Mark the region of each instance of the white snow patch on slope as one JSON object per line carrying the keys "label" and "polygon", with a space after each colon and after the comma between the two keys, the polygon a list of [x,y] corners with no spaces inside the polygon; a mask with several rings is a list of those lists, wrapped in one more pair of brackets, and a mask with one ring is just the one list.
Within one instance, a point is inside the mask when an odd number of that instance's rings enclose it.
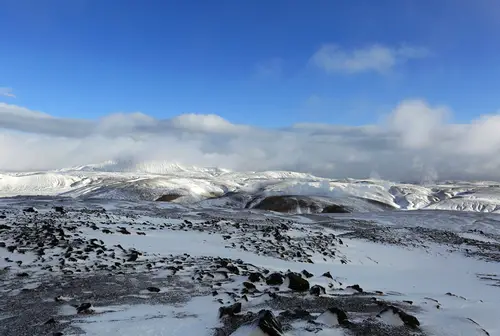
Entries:
{"label": "white snow patch on slope", "polygon": [[86,335],[97,336],[105,335],[110,336],[119,336],[156,335],[160,336],[211,335],[212,328],[216,327],[219,323],[217,316],[218,304],[213,302],[210,297],[198,297],[193,299],[186,304],[181,306],[157,305],[140,305],[109,307],[109,308],[117,311],[96,315],[92,315],[74,324],[85,331]]}

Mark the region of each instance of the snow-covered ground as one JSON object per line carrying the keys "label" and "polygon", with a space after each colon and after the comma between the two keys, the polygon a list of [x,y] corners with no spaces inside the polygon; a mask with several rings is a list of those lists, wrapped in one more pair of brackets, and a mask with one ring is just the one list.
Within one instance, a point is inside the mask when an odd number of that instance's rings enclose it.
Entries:
{"label": "snow-covered ground", "polygon": [[48,172],[0,173],[0,335],[211,335],[218,336],[395,335],[500,335],[500,213],[500,186],[492,182],[453,182],[419,185],[376,180],[332,180],[301,173],[280,171],[256,172],[233,172],[225,169],[188,167],[160,162],[135,164],[128,162],[108,162]]}
{"label": "snow-covered ground", "polygon": [[284,214],[246,209],[203,208],[158,202],[75,199],[46,197],[32,198],[5,198],[0,203],[0,334],[5,335],[169,335],[173,336],[188,335],[246,336],[255,335],[500,335],[499,304],[500,298],[500,225],[496,214],[449,211],[393,211],[335,214]]}

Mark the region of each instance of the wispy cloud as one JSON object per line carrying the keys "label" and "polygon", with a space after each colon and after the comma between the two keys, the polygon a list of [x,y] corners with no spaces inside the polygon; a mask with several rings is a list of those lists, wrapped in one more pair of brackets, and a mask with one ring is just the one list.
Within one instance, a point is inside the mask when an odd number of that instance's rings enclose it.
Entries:
{"label": "wispy cloud", "polygon": [[216,115],[187,114],[168,119],[157,119],[142,113],[126,113],[112,114],[98,120],[59,118],[14,105],[0,103],[0,170],[31,170],[52,169],[126,158],[136,160],[164,160],[190,165],[217,166],[238,170],[290,170],[310,172],[322,176],[363,178],[375,174],[383,178],[397,180],[417,180],[423,176],[436,176],[442,179],[500,179],[500,158],[497,154],[500,150],[500,113],[486,115],[467,124],[454,124],[449,122],[452,111],[446,106],[431,106],[423,100],[405,100],[394,106],[380,123],[356,127],[322,124],[298,124],[278,129],[265,129],[232,123]]}
{"label": "wispy cloud", "polygon": [[431,54],[427,49],[420,47],[404,46],[393,48],[377,44],[357,49],[346,49],[334,44],[325,44],[317,51],[313,55],[310,60],[312,64],[328,73],[349,73],[351,74],[372,71],[380,73],[384,73],[392,69],[396,66],[409,60],[427,57]]}
{"label": "wispy cloud", "polygon": [[16,98],[16,96],[13,92],[11,88],[5,87],[0,87],[0,96],[2,96],[12,98]]}
{"label": "wispy cloud", "polygon": [[281,77],[283,73],[284,61],[280,58],[273,58],[268,60],[261,62],[255,65],[254,74],[255,77],[261,79],[277,79]]}

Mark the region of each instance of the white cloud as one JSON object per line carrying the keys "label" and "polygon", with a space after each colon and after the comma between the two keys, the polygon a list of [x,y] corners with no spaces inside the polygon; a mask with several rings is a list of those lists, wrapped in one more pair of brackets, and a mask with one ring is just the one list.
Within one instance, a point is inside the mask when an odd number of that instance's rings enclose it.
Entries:
{"label": "white cloud", "polygon": [[241,125],[237,125],[233,124],[217,115],[211,114],[206,115],[200,114],[194,114],[184,114],[170,119],[170,124],[180,129],[183,129],[195,132],[199,131],[202,132],[216,132],[229,133],[245,131],[248,127]]}
{"label": "white cloud", "polygon": [[372,71],[384,73],[392,69],[397,65],[405,62],[411,59],[423,58],[430,55],[429,51],[424,48],[418,47],[404,46],[393,48],[377,44],[372,45],[364,48],[348,50],[334,44],[325,44],[312,56],[310,62],[328,73],[356,73]]}
{"label": "white cloud", "polygon": [[376,174],[385,179],[402,180],[417,180],[424,178],[459,179],[500,179],[500,114],[485,115],[468,124],[453,124],[449,122],[452,111],[444,106],[432,106],[422,100],[406,100],[397,104],[381,123],[356,127],[320,124],[298,124],[279,129],[266,129],[234,124],[216,115],[188,114],[162,120],[139,113],[125,113],[113,114],[98,120],[84,120],[55,117],[14,105],[0,104],[0,170],[33,170],[52,169],[120,159],[145,160],[165,160],[189,165],[216,166],[239,170],[276,170],[280,169],[310,172],[322,176],[363,178]]}
{"label": "white cloud", "polygon": [[404,146],[412,149],[424,148],[431,145],[436,141],[435,137],[439,135],[439,129],[443,124],[450,112],[446,107],[442,107],[430,108],[424,101],[418,100],[409,100],[403,102],[397,106],[395,110],[388,116],[387,121],[391,129],[398,133]]}
{"label": "white cloud", "polygon": [[2,96],[12,98],[16,98],[16,95],[13,93],[11,88],[5,87],[0,87],[0,96]]}

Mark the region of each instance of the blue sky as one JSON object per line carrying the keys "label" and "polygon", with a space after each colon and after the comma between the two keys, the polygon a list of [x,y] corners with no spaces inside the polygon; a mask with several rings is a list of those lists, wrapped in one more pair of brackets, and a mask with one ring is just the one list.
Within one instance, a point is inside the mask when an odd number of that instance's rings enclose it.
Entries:
{"label": "blue sky", "polygon": [[0,170],[15,171],[47,170],[102,162],[107,160],[156,161],[201,166],[215,166],[237,170],[294,170],[332,177],[361,177],[378,176],[392,180],[437,179],[500,179],[500,60],[500,1],[493,0],[174,0],[0,0]]}
{"label": "blue sky", "polygon": [[[139,111],[158,118],[166,118],[185,113],[216,114],[232,122],[268,127],[280,127],[299,122],[317,122],[350,125],[373,124],[403,99],[416,98],[453,107],[455,122],[467,122],[479,115],[498,111],[500,104],[497,97],[500,84],[500,2],[493,0],[391,0],[316,1],[296,0],[209,1],[115,0],[0,0],[0,87],[11,89],[16,98],[0,95],[0,100],[60,117],[97,118],[111,113]],[[364,63],[353,67],[352,62]]]}

